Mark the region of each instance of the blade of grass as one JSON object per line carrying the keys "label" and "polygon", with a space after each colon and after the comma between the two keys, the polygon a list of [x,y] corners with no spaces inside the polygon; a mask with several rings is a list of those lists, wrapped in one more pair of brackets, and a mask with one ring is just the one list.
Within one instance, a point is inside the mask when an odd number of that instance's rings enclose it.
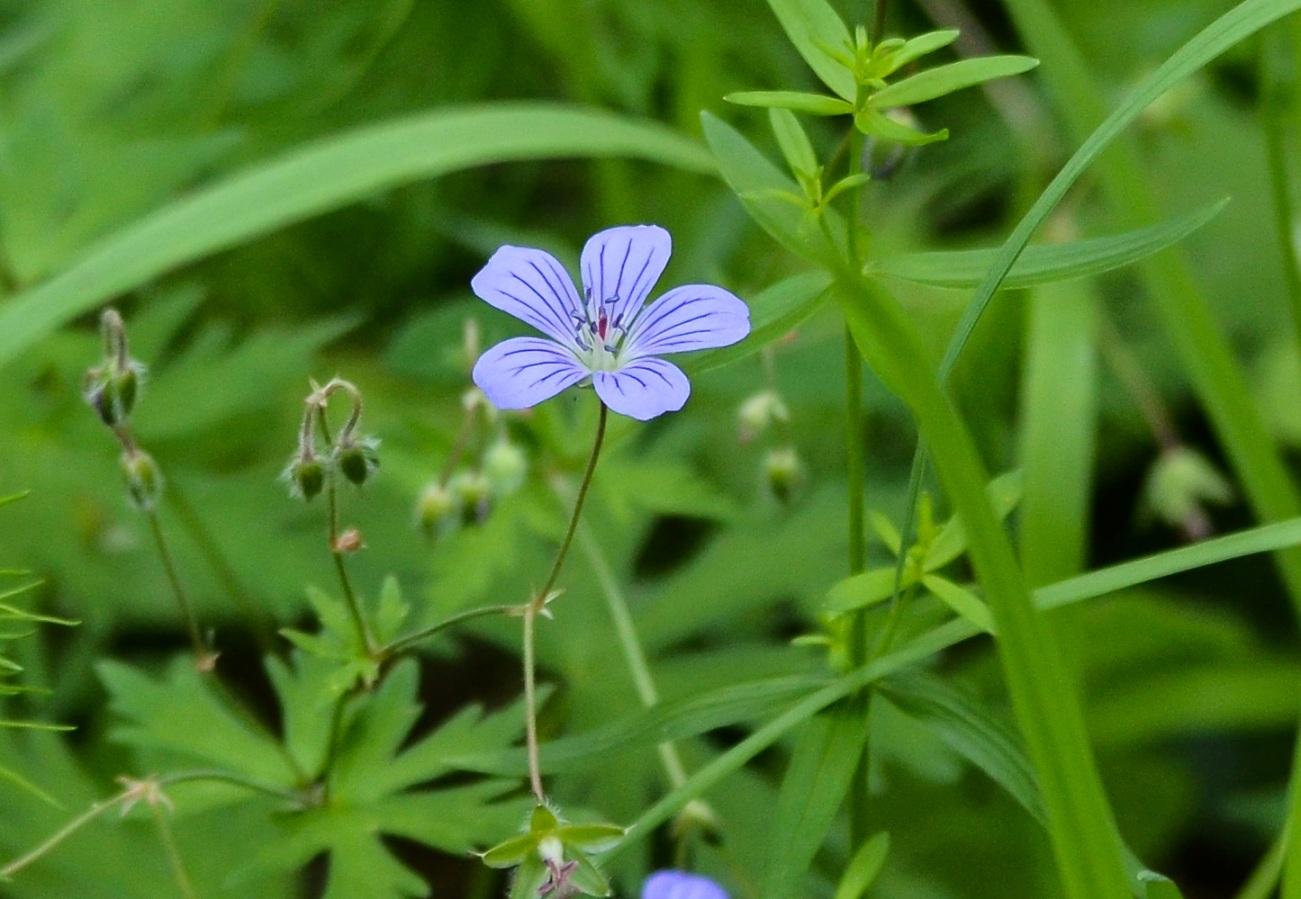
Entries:
{"label": "blade of grass", "polygon": [[73,317],[176,268],[302,220],[399,185],[489,163],[543,158],[585,156],[631,156],[708,174],[716,170],[710,154],[696,142],[666,128],[593,109],[559,105],[518,103],[442,110],[358,129],[312,143],[269,161],[258,163],[212,186],[180,198],[101,241],[72,266],[46,282],[22,292],[0,306],[0,365]]}

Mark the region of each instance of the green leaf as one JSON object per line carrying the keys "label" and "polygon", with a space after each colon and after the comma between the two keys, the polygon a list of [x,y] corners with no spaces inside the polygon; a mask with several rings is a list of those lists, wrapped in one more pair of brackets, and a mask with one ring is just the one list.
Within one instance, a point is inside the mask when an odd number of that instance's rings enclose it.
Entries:
{"label": "green leaf", "polygon": [[731,346],[694,354],[682,358],[681,367],[689,374],[696,374],[749,357],[797,328],[811,317],[828,300],[831,277],[822,271],[811,271],[789,277],[770,286],[748,300],[751,313],[751,333],[747,338]]}
{"label": "green leaf", "polygon": [[1039,64],[1038,60],[1024,56],[1005,55],[967,59],[929,69],[889,85],[871,95],[868,102],[872,108],[881,109],[913,105],[953,93],[983,82],[1019,74],[1034,68]]}
{"label": "green leaf", "polygon": [[920,146],[947,139],[949,135],[948,129],[941,129],[935,132],[927,133],[912,128],[876,109],[868,108],[856,114],[854,120],[856,128],[864,134],[898,142],[910,146]]}
{"label": "green leaf", "polygon": [[853,42],[849,30],[832,7],[823,0],[767,0],[793,45],[811,68],[829,89],[847,101],[853,102],[856,96],[857,84],[853,72],[837,54],[853,54]]}
{"label": "green leaf", "polygon": [[854,855],[846,869],[837,888],[834,899],[861,899],[872,885],[883,868],[889,852],[890,840],[888,832],[880,832],[865,841]]}
{"label": "green leaf", "polygon": [[702,125],[706,139],[724,178],[754,220],[776,240],[796,254],[830,268],[840,256],[836,247],[844,244],[844,226],[840,217],[830,210],[823,211],[833,238],[831,244],[815,219],[794,205],[771,197],[773,191],[801,196],[803,191],[737,131],[706,111],[702,116]]}
{"label": "green leaf", "polygon": [[[1191,214],[1120,234],[1060,244],[1028,246],[1020,255],[1000,285],[1005,290],[1101,274],[1136,262],[1180,241],[1210,221],[1230,202],[1226,198]],[[921,252],[888,257],[868,264],[865,274],[892,277],[907,281],[954,289],[975,287],[1001,252],[999,248],[973,250]]]}
{"label": "green leaf", "polygon": [[935,733],[948,745],[999,784],[1041,824],[1046,822],[1033,768],[1025,752],[1020,735],[1011,721],[993,713],[982,703],[960,691],[946,681],[927,673],[914,672],[893,676],[881,684],[880,689],[891,701]]}
{"label": "green leaf", "polygon": [[739,105],[790,110],[821,116],[829,116],[850,114],[854,111],[852,104],[839,98],[818,94],[790,91],[746,91],[725,95],[725,100]]}
{"label": "green leaf", "polygon": [[62,273],[0,305],[0,365],[68,320],[179,267],[321,213],[353,203],[399,185],[489,163],[546,158],[629,156],[700,172],[714,171],[708,155],[695,142],[663,127],[591,109],[561,105],[515,103],[459,109],[444,109],[357,129],[298,148],[272,160],[256,164],[216,184],[179,199],[102,240]]}
{"label": "green leaf", "polygon": [[890,55],[890,65],[885,74],[888,76],[909,63],[923,56],[927,55],[951,44],[957,39],[960,33],[956,28],[929,32],[907,40],[901,48]]}
{"label": "green leaf", "polygon": [[868,719],[859,703],[842,703],[806,723],[783,778],[771,830],[772,835],[762,893],[767,899],[785,899],[806,895],[805,879],[815,856],[835,818],[859,763],[868,731]]}
{"label": "green leaf", "polygon": [[97,669],[110,697],[111,708],[123,721],[113,729],[114,739],[135,747],[161,751],[181,761],[236,772],[256,782],[286,789],[298,787],[298,775],[271,734],[257,726],[250,717],[234,710],[195,667],[193,659],[186,657],[174,660],[159,680],[154,680],[128,666],[112,661],[101,662]]}
{"label": "green leaf", "polygon": [[769,110],[770,123],[782,153],[793,173],[814,177],[818,176],[819,167],[814,149],[798,119],[787,109],[774,108]]}
{"label": "green leaf", "polygon": [[926,575],[921,583],[958,615],[986,633],[996,634],[994,622],[988,606],[972,592],[944,578],[934,575]]}

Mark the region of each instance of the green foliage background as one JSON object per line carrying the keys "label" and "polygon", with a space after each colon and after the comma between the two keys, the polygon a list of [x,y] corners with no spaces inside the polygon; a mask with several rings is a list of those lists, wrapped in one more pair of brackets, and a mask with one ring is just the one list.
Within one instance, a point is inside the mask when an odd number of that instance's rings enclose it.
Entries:
{"label": "green foliage background", "polygon": [[[80,623],[4,644],[46,694],[8,697],[4,717],[76,724],[74,734],[0,728],[0,764],[58,801],[0,782],[0,859],[17,857],[113,787],[114,776],[219,765],[290,790],[296,779],[271,747],[282,734],[301,772],[318,765],[311,664],[261,657],[288,651],[274,628],[312,622],[306,587],[333,589],[319,509],[289,501],[278,476],[292,449],[308,378],[343,374],[365,392],[367,429],[383,439],[381,476],[344,506],[367,540],[353,574],[370,599],[392,574],[416,626],[483,604],[523,601],[542,576],[565,522],[569,496],[555,482],[581,472],[596,413],[577,390],[505,426],[530,459],[528,480],[481,522],[428,542],[412,522],[417,497],[451,455],[468,380],[462,326],[474,317],[485,345],[519,329],[469,294],[469,278],[501,242],[547,247],[572,266],[587,235],[615,223],[656,222],[673,232],[675,253],[663,284],[714,281],[749,299],[808,266],[773,246],[714,170],[699,119],[706,109],[780,159],[764,115],[721,101],[736,90],[818,87],[762,2],[492,0],[483,3],[14,0],[0,21],[0,494],[32,493],[0,511],[0,563],[44,579],[26,606]],[[627,596],[689,770],[697,770],[827,676],[824,653],[789,639],[818,629],[828,590],[846,574],[842,325],[828,308],[801,309],[766,332],[770,355],[697,362],[688,409],[647,426],[615,421],[554,621],[540,630],[542,678],[555,687],[542,722],[549,737],[593,735],[643,714],[605,608],[611,582]],[[1231,895],[1279,831],[1301,690],[1296,628],[1282,584],[1265,556],[1252,556],[1074,605],[1050,619],[1081,692],[1105,781],[1131,850],[1195,895]],[[218,784],[177,784],[174,831],[200,895],[391,895],[496,896],[501,881],[463,856],[511,833],[528,808],[519,789],[518,622],[488,618],[447,633],[393,673],[361,716],[348,820],[320,822]],[[1036,585],[1182,543],[1152,482],[1161,450],[1132,388],[1134,370],[1167,410],[1179,439],[1229,476],[1233,499],[1206,508],[1216,532],[1256,522],[1168,332],[1139,278],[1125,271],[998,294],[950,382],[988,469],[1001,472],[1067,456],[1072,477],[1026,497],[1010,521]],[[1287,305],[1259,114],[1258,49],[1253,38],[1182,83],[1130,129],[1164,220],[1232,201],[1182,244],[1198,283],[1247,373],[1251,399],[1292,463],[1301,438],[1301,363]],[[1033,817],[979,770],[936,706],[965,701],[1010,730],[1001,672],[988,639],[970,642],[927,665],[956,695],[904,685],[873,700],[873,827],[891,832],[890,856],[875,889],[880,896],[989,897],[1059,894],[1048,843]],[[912,153],[867,195],[873,256],[998,245],[1080,141],[1049,76],[1043,72],[920,107],[926,128],[949,127],[951,140]],[[261,719],[248,723],[186,667],[184,633],[143,520],[124,501],[113,443],[81,400],[81,376],[99,353],[91,313],[109,299],[120,306],[150,377],[133,424],[169,477],[164,519],[201,620],[214,629],[232,689]],[[1056,9],[1108,108],[1230,3],[1211,0],[1101,1]],[[1,889],[12,897],[172,895],[177,889],[147,814],[98,821]],[[549,761],[552,792],[569,812],[628,824],[665,793],[651,722]],[[707,793],[725,836],[694,859],[744,897],[758,895],[781,835],[768,832],[794,735]],[[874,377],[866,379],[869,506],[900,522],[916,431],[905,406]],[[742,442],[735,409],[767,385],[784,395],[808,483],[789,504],[773,499],[762,474],[772,436]],[[937,363],[968,300],[967,292],[890,281]],[[1092,237],[1119,230],[1091,174],[1068,198],[1057,227]],[[852,850],[841,826],[823,847],[800,895],[829,895]],[[663,843],[643,842],[610,864],[621,896],[668,859]],[[892,5],[891,34],[953,25],[959,4]],[[1024,51],[1006,9],[973,3],[964,32]],[[734,692],[712,720],[687,698],[771,677],[749,706]],[[948,614],[933,596],[916,607],[914,631]],[[835,150],[835,132],[814,120],[809,132],[823,157]],[[869,20],[871,3],[836,4],[848,22]],[[405,757],[415,774],[374,782]],[[875,542],[872,567],[892,567],[889,550]],[[1019,515],[1057,528],[1026,534]],[[1077,311],[1096,301],[1105,326]],[[1051,303],[1078,314],[1043,319]],[[945,573],[970,580],[961,557]]]}

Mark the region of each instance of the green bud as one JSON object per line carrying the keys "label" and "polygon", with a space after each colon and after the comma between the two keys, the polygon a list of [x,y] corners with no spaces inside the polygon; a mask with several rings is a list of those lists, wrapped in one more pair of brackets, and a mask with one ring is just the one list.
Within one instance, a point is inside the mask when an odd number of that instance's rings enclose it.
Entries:
{"label": "green bud", "polygon": [[134,447],[123,453],[120,459],[120,463],[131,499],[143,512],[152,512],[155,508],[163,487],[163,476],[157,465],[150,455]]}
{"label": "green bud", "polygon": [[416,520],[422,532],[431,540],[455,526],[455,521],[452,513],[458,505],[460,499],[446,486],[436,481],[427,486],[421,494],[416,505]]}
{"label": "green bud", "polygon": [[1210,522],[1203,507],[1207,504],[1225,505],[1233,501],[1234,493],[1231,483],[1200,453],[1190,447],[1180,446],[1163,451],[1149,472],[1144,490],[1144,500],[1147,507],[1166,523],[1184,529],[1192,539],[1200,539],[1210,534]]}
{"label": "green bud", "polygon": [[748,442],[758,435],[763,433],[773,422],[785,423],[789,421],[789,411],[780,396],[773,390],[764,390],[752,396],[742,403],[737,412],[741,441]]}
{"label": "green bud", "polygon": [[300,458],[290,465],[289,474],[294,490],[309,502],[323,490],[326,474],[325,468],[321,461],[314,457]]}
{"label": "green bud", "polygon": [[524,452],[516,445],[502,439],[493,444],[484,454],[482,467],[483,473],[493,493],[498,496],[510,494],[521,486],[527,474],[528,462]]}
{"label": "green bud", "polygon": [[491,488],[487,480],[482,474],[475,472],[463,472],[455,477],[450,485],[459,504],[462,523],[467,525],[480,523],[486,519],[491,507]]}
{"label": "green bud", "polygon": [[361,487],[379,467],[377,448],[377,442],[369,438],[364,438],[359,441],[350,441],[337,449],[337,465],[348,481]]}
{"label": "green bud", "polygon": [[806,472],[797,452],[792,446],[770,451],[764,462],[764,472],[767,486],[774,497],[783,504],[790,504],[806,480]]}

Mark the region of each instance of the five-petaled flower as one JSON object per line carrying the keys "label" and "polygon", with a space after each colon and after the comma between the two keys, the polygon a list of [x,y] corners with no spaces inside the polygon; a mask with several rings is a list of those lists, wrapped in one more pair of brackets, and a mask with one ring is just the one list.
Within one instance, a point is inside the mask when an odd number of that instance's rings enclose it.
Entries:
{"label": "five-petaled flower", "polygon": [[478,297],[540,330],[547,338],[513,337],[485,351],[473,368],[473,380],[495,406],[502,409],[528,408],[589,377],[599,397],[611,410],[643,421],[682,408],[691,390],[683,371],[659,355],[731,345],[751,331],[746,303],[724,289],[709,285],[677,286],[646,306],[646,300],[672,254],[669,232],[657,226],[619,226],[598,233],[589,239],[581,255],[583,297],[557,259],[541,249],[502,246],[470,283]]}
{"label": "five-petaled flower", "polygon": [[662,870],[653,874],[644,884],[640,899],[728,899],[726,892],[717,883],[706,877],[674,870]]}

